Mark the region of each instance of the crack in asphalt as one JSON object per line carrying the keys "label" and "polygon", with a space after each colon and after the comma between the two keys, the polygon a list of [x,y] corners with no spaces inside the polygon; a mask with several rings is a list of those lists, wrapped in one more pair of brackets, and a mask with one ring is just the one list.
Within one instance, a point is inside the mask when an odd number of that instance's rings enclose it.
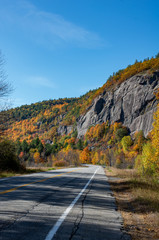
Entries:
{"label": "crack in asphalt", "polygon": [[[74,225],[72,229],[71,236],[70,234],[69,240],[72,240],[73,238],[76,234],[80,226],[81,222],[84,217],[84,203],[86,199],[87,196],[91,190],[93,182],[94,181],[92,181],[89,188],[85,194],[82,195],[84,195],[82,200],[81,201],[81,212],[80,216],[79,213],[74,223]],[[120,240],[131,240],[131,236],[127,233],[125,231],[123,226],[121,229],[122,234],[120,238]],[[114,193],[109,194],[114,197],[113,194]],[[117,206],[115,210],[118,211]],[[83,238],[81,235],[81,240],[83,240]]]}
{"label": "crack in asphalt", "polygon": [[126,233],[122,233],[122,235],[120,239],[121,240],[131,240],[131,236],[130,235]]}
{"label": "crack in asphalt", "polygon": [[92,181],[88,190],[85,194],[82,200],[81,201],[81,216],[79,219],[79,214],[77,217],[74,224],[71,234],[69,238],[69,240],[73,240],[72,239],[78,230],[80,226],[80,224],[84,216],[84,203],[88,194],[89,194],[90,190],[91,190],[93,181]]}
{"label": "crack in asphalt", "polygon": [[46,195],[38,200],[37,204],[34,204],[31,208],[24,212],[23,212],[21,216],[16,218],[16,216],[14,216],[12,220],[4,222],[4,224],[3,222],[1,227],[0,225],[0,232],[13,226],[15,223],[23,218],[24,218],[32,211],[38,206],[46,200],[51,196],[57,192],[58,191],[58,188],[64,187],[66,185],[71,182],[75,179],[75,177],[65,183],[60,185],[56,187],[57,189],[55,190],[52,191],[54,192],[50,192]]}

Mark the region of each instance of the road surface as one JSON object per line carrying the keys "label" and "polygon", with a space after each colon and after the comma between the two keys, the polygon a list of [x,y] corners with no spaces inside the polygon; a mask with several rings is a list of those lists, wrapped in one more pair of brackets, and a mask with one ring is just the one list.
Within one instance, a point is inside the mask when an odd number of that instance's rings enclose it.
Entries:
{"label": "road surface", "polygon": [[115,200],[110,190],[103,168],[96,166],[88,166],[90,167],[71,168],[41,173],[9,178],[0,180],[0,240],[49,240],[53,239],[60,240],[113,240],[127,239],[120,229],[122,228],[122,219],[120,214],[116,210]]}

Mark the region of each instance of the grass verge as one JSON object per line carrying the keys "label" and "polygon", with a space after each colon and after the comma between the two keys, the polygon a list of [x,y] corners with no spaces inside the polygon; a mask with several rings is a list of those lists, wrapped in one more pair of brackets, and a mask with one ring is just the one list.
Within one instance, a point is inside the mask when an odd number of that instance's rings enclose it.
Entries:
{"label": "grass verge", "polygon": [[57,169],[55,168],[47,168],[43,167],[45,168],[27,168],[18,172],[12,171],[0,171],[0,178],[4,178],[9,177],[18,176],[26,174],[36,173],[41,172],[53,170]]}
{"label": "grass verge", "polygon": [[129,169],[123,170],[110,167],[106,169],[106,175],[108,176],[111,187],[117,202],[118,208],[123,216],[124,222],[124,227],[127,233],[131,235],[132,240],[146,240],[150,239],[155,240],[159,240],[159,182],[158,182],[151,178],[147,178],[139,176],[135,170],[127,170]]}

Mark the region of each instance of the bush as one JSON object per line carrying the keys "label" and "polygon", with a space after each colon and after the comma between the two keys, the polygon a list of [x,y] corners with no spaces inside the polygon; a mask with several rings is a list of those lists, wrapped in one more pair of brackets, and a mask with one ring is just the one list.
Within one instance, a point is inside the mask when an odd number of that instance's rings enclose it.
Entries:
{"label": "bush", "polygon": [[9,140],[5,140],[1,142],[0,143],[0,170],[7,170],[18,171],[22,168],[21,167],[20,163],[16,155],[15,145],[10,141]]}
{"label": "bush", "polygon": [[121,128],[117,129],[117,130],[115,134],[115,137],[118,142],[120,142],[121,141],[123,137],[128,135],[128,132],[127,128]]}
{"label": "bush", "polygon": [[61,167],[68,166],[67,162],[64,160],[58,160],[54,161],[53,165],[56,167]]}
{"label": "bush", "polygon": [[66,150],[62,150],[55,155],[52,156],[53,165],[56,166],[71,166],[69,165],[78,166],[80,165],[79,155],[79,151],[70,149]]}
{"label": "bush", "polygon": [[125,153],[128,149],[133,143],[133,142],[130,136],[124,136],[121,141],[121,143],[124,151]]}

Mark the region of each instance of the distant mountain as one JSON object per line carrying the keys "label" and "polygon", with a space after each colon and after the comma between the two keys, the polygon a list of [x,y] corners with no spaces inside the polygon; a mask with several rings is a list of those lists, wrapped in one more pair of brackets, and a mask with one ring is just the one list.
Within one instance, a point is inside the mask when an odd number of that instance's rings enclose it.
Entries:
{"label": "distant mountain", "polygon": [[40,139],[53,141],[54,138],[74,131],[79,137],[82,137],[90,126],[105,122],[119,122],[128,127],[131,133],[142,130],[146,136],[152,128],[153,117],[153,112],[155,111],[157,103],[154,93],[159,87],[159,58],[153,58],[145,60],[142,62],[138,62],[125,68],[110,76],[106,83],[100,88],[89,92],[79,98],[69,98],[39,102],[34,104],[22,106],[18,108],[7,110],[8,121],[5,123],[8,128],[7,133],[10,138],[15,141],[18,139],[30,141],[38,136]]}

